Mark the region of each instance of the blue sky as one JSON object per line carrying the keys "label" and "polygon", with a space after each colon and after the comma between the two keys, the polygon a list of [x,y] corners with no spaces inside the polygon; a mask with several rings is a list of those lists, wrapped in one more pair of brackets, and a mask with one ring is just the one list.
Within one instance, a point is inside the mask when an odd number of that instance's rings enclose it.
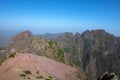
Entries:
{"label": "blue sky", "polygon": [[80,33],[86,30],[87,29],[91,30],[96,29],[104,29],[108,32],[118,36],[120,36],[120,0],[0,0],[0,30],[27,30],[25,29],[32,31],[32,33],[36,34],[41,33],[47,33],[45,32],[51,33],[70,32],[76,33],[74,32],[80,32]]}

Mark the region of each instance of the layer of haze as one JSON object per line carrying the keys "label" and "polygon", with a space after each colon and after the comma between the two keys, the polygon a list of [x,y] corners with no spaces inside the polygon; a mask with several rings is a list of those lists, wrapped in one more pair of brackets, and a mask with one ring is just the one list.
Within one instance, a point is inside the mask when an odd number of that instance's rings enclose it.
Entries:
{"label": "layer of haze", "polygon": [[67,32],[71,32],[75,33],[76,32],[80,32],[80,33],[87,29],[93,30],[94,29],[105,29],[106,31],[118,36],[120,36],[120,0],[0,0],[0,30],[17,30],[21,31],[22,30],[26,30],[26,29],[31,31],[35,34],[47,33],[56,33]]}

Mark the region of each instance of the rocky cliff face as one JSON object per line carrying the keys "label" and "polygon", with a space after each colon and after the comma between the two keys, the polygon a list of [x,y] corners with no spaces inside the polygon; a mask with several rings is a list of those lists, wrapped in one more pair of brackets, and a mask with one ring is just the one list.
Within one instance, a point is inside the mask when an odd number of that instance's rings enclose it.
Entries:
{"label": "rocky cliff face", "polygon": [[88,76],[88,79],[90,79],[94,80],[100,76],[103,72],[107,71],[112,72],[110,71],[117,73],[115,74],[120,75],[120,72],[118,71],[120,68],[120,40],[119,38],[104,31],[105,30],[100,30],[96,30],[90,31],[88,30],[84,32],[81,34],[77,33],[74,35],[73,35],[70,33],[66,33],[58,38],[56,41],[58,42],[60,48],[62,48],[66,53],[65,52],[66,59],[65,59],[68,64],[71,64],[77,66],[82,67]]}
{"label": "rocky cliff face", "polygon": [[112,73],[110,73],[106,72],[102,74],[98,79],[99,80],[118,80],[118,78],[115,74],[115,73],[110,72]]}
{"label": "rocky cliff face", "polygon": [[[84,58],[82,59],[85,59],[86,55],[88,55],[88,59],[86,59],[88,63],[84,62],[86,60],[84,60],[83,61],[83,64],[87,64],[85,65],[86,67],[85,71],[90,74],[92,70],[93,71],[95,72],[91,75],[97,77],[99,76],[97,75],[99,75],[105,71],[109,71],[110,72],[112,71],[118,74],[116,75],[119,75],[119,72],[114,69],[120,70],[119,69],[118,67],[115,67],[115,65],[118,66],[120,66],[118,63],[119,63],[120,58],[118,57],[119,55],[119,50],[120,52],[119,47],[120,49],[119,45],[120,43],[118,38],[110,34],[109,34],[103,30],[93,30],[95,31],[90,31],[83,33],[83,39],[87,39],[88,43],[84,41],[85,47],[83,53],[86,53],[84,54]],[[88,35],[91,37],[86,37]],[[86,45],[88,45],[90,46],[86,46]]]}

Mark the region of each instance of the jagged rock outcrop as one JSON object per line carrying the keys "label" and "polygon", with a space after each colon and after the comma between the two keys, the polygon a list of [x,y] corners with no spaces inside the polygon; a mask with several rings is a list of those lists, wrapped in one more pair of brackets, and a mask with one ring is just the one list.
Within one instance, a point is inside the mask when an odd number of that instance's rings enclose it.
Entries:
{"label": "jagged rock outcrop", "polygon": [[[58,43],[60,48],[61,48],[66,52],[65,55],[66,56],[67,56],[65,60],[67,60],[68,64],[71,64],[77,66],[82,67],[86,73],[89,79],[96,80],[96,78],[105,71],[111,71],[116,73],[116,75],[120,75],[120,72],[117,70],[120,70],[120,63],[119,65],[120,59],[120,39],[117,37],[104,31],[105,30],[97,29],[99,30],[94,30],[90,31],[88,30],[82,33],[83,34],[76,33],[75,35],[67,34],[61,36],[57,39],[56,40]],[[71,37],[68,37],[69,36]]]}
{"label": "jagged rock outcrop", "polygon": [[110,73],[106,72],[102,74],[98,79],[99,80],[118,80],[118,77],[114,74],[116,73]]}

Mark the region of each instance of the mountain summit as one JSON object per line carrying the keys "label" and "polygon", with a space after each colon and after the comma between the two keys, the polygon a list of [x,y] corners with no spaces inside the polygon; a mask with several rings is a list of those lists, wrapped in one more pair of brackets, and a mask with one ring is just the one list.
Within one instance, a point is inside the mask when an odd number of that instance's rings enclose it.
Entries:
{"label": "mountain summit", "polygon": [[[32,40],[32,35],[30,31],[27,30],[18,34],[12,38],[12,43],[11,41],[12,48],[15,48],[16,52],[20,52],[21,50],[21,52],[25,50],[26,48],[30,47],[30,44]],[[28,50],[27,49],[27,51],[28,51]]]}

